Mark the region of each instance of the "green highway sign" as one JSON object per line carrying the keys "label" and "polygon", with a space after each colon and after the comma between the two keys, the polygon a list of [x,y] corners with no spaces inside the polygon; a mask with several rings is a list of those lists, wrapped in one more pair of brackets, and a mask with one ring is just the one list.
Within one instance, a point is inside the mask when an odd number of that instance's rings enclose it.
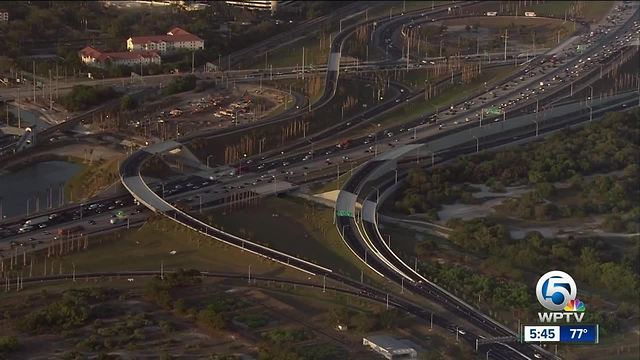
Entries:
{"label": "green highway sign", "polygon": [[487,108],[485,112],[486,115],[500,115],[502,114],[502,110],[498,107],[496,106],[492,106],[488,108]]}

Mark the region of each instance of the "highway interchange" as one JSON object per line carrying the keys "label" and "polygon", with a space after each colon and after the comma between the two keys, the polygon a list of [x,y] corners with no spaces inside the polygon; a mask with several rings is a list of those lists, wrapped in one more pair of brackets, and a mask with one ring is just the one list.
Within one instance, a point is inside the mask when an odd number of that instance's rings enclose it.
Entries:
{"label": "highway interchange", "polygon": [[[388,129],[382,129],[362,138],[352,139],[353,146],[343,150],[333,146],[311,149],[306,141],[284,153],[274,151],[263,156],[245,158],[241,175],[233,171],[224,175],[218,174],[214,179],[188,178],[152,185],[154,191],[172,202],[176,199],[193,198],[195,193],[200,193],[206,206],[221,203],[220,198],[239,189],[246,190],[265,182],[278,183],[278,178],[322,169],[329,165],[345,164],[342,171],[354,161],[372,158],[372,153],[381,154],[403,144],[419,143],[436,136],[455,132],[471,126],[480,126],[481,121],[508,121],[510,117],[529,109],[537,102],[542,103],[555,91],[566,90],[568,84],[579,81],[624,49],[629,41],[639,33],[635,7],[620,12],[621,20],[608,29],[602,27],[596,28],[593,35],[583,33],[582,40],[589,43],[588,49],[580,54],[566,48],[552,50],[556,63],[552,64],[553,55],[541,56],[520,67],[519,71],[501,83],[479,92],[452,107],[455,112],[443,109],[436,114],[426,114],[411,122]],[[24,244],[26,238],[44,239],[57,227],[81,224],[88,229],[95,227],[97,232],[113,227],[108,223],[109,211],[124,209],[131,214],[131,222],[138,223],[146,214],[127,194],[122,196],[95,201],[103,206],[90,208],[88,203],[80,212],[78,204],[63,210],[54,210],[60,215],[48,228],[22,236],[8,236],[8,240]],[[204,224],[191,215],[172,210],[163,213],[196,230],[260,254],[299,268],[304,271],[331,276],[337,281],[360,287],[359,283],[332,274],[330,270],[307,261],[276,253],[262,247],[250,248],[253,244]],[[450,299],[430,283],[418,283],[413,273],[414,282],[403,282],[407,289],[431,299],[440,299],[457,308],[461,317],[478,317],[470,320],[493,336],[514,335],[511,331],[489,320],[481,314],[472,313],[460,308],[457,299]],[[389,272],[388,266],[382,263],[372,264],[375,258],[370,257],[368,264],[392,279],[402,282],[400,273],[409,274],[413,270],[392,259],[394,255],[385,249],[383,240],[377,247],[383,258],[394,262],[395,271]],[[416,96],[400,90],[396,98],[381,104],[374,110],[367,111],[337,128],[338,132],[357,125],[359,121],[371,120],[371,116]],[[329,68],[325,93],[314,107],[322,106],[331,100],[337,82],[338,70]],[[122,168],[123,178],[138,175],[140,165],[145,159],[135,158],[145,155],[137,151]],[[366,174],[368,167],[376,167],[374,161],[355,171],[344,189],[354,184],[354,192],[359,185],[361,174]],[[520,358],[515,351],[498,344],[491,356],[498,358]],[[429,312],[393,298],[394,304],[426,319]],[[354,29],[346,28],[332,43],[332,53],[339,53],[344,39]],[[482,110],[495,105],[505,111],[503,117],[490,118]],[[1,224],[8,232],[14,232],[22,220]],[[472,343],[479,337],[467,332],[459,336]],[[434,323],[451,328],[451,322],[435,317]],[[532,356],[534,349],[521,345],[525,357]],[[328,137],[312,136],[308,137],[311,143]],[[375,234],[375,229],[367,225],[367,234]],[[338,223],[342,226],[356,227],[353,223]],[[355,239],[350,239],[349,245],[360,243]],[[385,297],[385,294],[377,293],[374,297]],[[89,225],[90,220],[96,221],[96,225]],[[369,199],[371,193],[363,195]],[[368,288],[367,293],[376,291]],[[408,14],[407,21],[413,16]],[[456,155],[452,151],[448,156]]]}

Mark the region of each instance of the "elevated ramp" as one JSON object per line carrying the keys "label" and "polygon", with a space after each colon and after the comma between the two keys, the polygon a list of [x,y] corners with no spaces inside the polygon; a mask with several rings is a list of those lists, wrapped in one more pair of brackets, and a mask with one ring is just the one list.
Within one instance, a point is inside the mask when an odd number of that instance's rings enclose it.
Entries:
{"label": "elevated ramp", "polygon": [[19,128],[11,126],[3,126],[5,127],[0,127],[0,132],[5,135],[22,136],[26,133],[24,128]]}

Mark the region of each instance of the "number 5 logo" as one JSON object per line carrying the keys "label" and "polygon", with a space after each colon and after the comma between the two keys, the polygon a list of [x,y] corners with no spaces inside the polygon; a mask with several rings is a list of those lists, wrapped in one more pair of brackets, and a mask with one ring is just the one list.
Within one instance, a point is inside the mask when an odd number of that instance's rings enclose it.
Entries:
{"label": "number 5 logo", "polygon": [[569,301],[575,299],[577,294],[577,287],[572,277],[567,273],[560,271],[550,271],[542,276],[537,283],[536,290],[537,299],[542,306],[553,311],[561,311]]}

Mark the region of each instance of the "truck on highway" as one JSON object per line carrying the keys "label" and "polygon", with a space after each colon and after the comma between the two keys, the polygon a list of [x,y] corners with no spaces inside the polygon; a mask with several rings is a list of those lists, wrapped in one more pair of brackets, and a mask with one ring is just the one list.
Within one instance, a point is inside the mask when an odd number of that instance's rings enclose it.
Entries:
{"label": "truck on highway", "polygon": [[48,215],[43,215],[45,216],[42,216],[27,220],[24,224],[24,225],[35,226],[46,223],[50,220]]}
{"label": "truck on highway", "polygon": [[85,230],[83,226],[78,225],[78,226],[67,227],[65,228],[61,228],[57,230],[57,235],[60,236],[68,236],[74,234],[81,233]]}

